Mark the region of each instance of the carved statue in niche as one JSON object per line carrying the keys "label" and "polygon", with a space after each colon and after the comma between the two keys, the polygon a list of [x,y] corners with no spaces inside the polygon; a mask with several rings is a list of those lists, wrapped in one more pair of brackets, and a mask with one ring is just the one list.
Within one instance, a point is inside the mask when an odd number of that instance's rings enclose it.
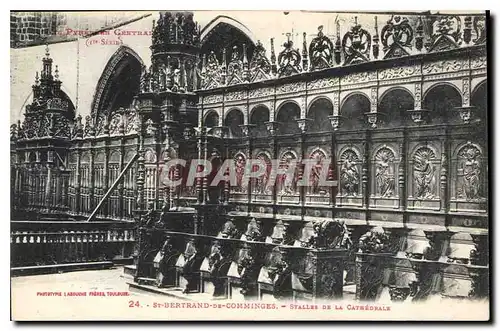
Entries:
{"label": "carved statue in niche", "polygon": [[16,124],[12,124],[10,127],[10,139],[14,141],[17,139],[17,126]]}
{"label": "carved statue in niche", "polygon": [[245,170],[245,166],[246,162],[245,158],[242,154],[238,154],[235,158],[235,164],[236,182],[236,186],[235,191],[241,193],[245,193],[246,191],[245,186],[243,182],[243,178]]}
{"label": "carved statue in niche", "polygon": [[155,129],[153,120],[151,118],[147,120],[145,124],[146,126],[146,134],[149,135],[154,135],[155,133]]}
{"label": "carved statue in niche", "polygon": [[315,161],[315,162],[311,169],[310,180],[310,194],[321,195],[327,194],[323,187],[319,187],[320,183],[321,174],[323,170],[323,164],[327,156],[321,151],[317,150],[311,154],[311,159]]}
{"label": "carved statue in niche", "polygon": [[243,63],[237,46],[234,46],[232,50],[231,59],[227,69],[228,75],[229,76],[235,75],[240,76],[241,73],[243,68]]}
{"label": "carved statue in niche", "polygon": [[480,188],[481,184],[480,178],[481,172],[481,165],[479,159],[481,153],[475,146],[469,145],[471,146],[464,147],[459,153],[460,160],[459,163],[459,170],[461,167],[461,171],[463,175],[462,186],[459,190],[459,197],[467,199],[467,200],[481,198],[481,192]]}
{"label": "carved statue in niche", "polygon": [[356,153],[351,150],[346,150],[341,156],[340,178],[341,182],[342,194],[349,196],[355,196],[359,194],[359,172],[357,163],[359,159]]}
{"label": "carved statue in niche", "polygon": [[415,196],[418,198],[433,198],[435,189],[436,182],[435,175],[435,166],[433,165],[431,160],[435,158],[434,152],[430,149],[426,147],[422,147],[416,152],[414,156],[414,170],[415,192]]}
{"label": "carved statue in niche", "polygon": [[261,163],[265,165],[265,169],[264,174],[259,177],[255,180],[255,187],[254,191],[255,193],[264,194],[270,194],[270,187],[266,185],[268,183],[271,170],[271,162],[268,156],[264,154],[260,154],[257,159],[261,161]]}
{"label": "carved statue in niche", "polygon": [[91,135],[92,127],[91,128],[92,124],[91,116],[89,115],[88,114],[85,118],[85,123],[84,136],[88,136]]}
{"label": "carved statue in niche", "polygon": [[394,160],[394,154],[390,149],[386,148],[382,148],[377,152],[375,156],[376,168],[376,195],[383,197],[390,197],[394,196],[395,181],[394,174],[393,164]]}
{"label": "carved statue in niche", "polygon": [[[290,176],[293,177],[287,180],[287,174],[279,175],[277,182],[279,186],[279,191],[281,195],[291,195],[296,194],[296,187],[295,172]],[[296,159],[295,155],[291,152],[287,152],[283,154],[281,161],[281,168],[287,171],[293,163],[296,163]]]}
{"label": "carved statue in niche", "polygon": [[212,86],[216,88],[221,81],[221,77],[220,66],[215,53],[211,51],[207,58],[207,62],[205,68],[206,68],[204,77],[203,78],[203,85],[206,89],[207,88]]}
{"label": "carved statue in niche", "polygon": [[150,74],[149,74],[146,66],[144,65],[143,64],[141,69],[140,86],[140,92],[149,92],[150,78]]}
{"label": "carved statue in niche", "polygon": [[173,70],[173,82],[172,91],[174,91],[174,92],[179,90],[181,86],[181,72],[179,68],[177,68]]}
{"label": "carved statue in niche", "polygon": [[121,117],[120,115],[116,115],[112,117],[112,118],[109,125],[109,133],[111,134],[115,134],[119,133],[120,126],[121,122]]}

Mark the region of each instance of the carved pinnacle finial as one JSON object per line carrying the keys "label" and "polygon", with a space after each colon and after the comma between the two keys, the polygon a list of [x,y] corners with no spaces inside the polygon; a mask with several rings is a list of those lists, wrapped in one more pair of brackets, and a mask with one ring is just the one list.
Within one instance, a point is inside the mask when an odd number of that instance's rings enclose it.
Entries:
{"label": "carved pinnacle finial", "polygon": [[45,52],[46,58],[47,58],[51,57],[50,56],[48,43],[46,43],[46,47],[45,50],[46,54]]}
{"label": "carved pinnacle finial", "polygon": [[58,64],[57,66],[56,64],[55,71],[55,79],[58,80],[59,78]]}
{"label": "carved pinnacle finial", "polygon": [[358,25],[357,16],[354,17],[355,21],[355,25],[357,26]]}
{"label": "carved pinnacle finial", "polygon": [[39,76],[38,71],[36,71],[35,82],[36,85],[40,84],[39,83]]}

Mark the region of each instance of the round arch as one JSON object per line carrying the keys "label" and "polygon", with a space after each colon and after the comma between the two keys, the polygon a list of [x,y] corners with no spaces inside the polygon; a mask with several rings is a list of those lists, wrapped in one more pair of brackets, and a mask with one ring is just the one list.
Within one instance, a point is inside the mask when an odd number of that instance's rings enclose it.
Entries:
{"label": "round arch", "polygon": [[477,85],[474,89],[471,94],[470,100],[470,104],[476,108],[475,112],[477,117],[485,124],[488,117],[488,91],[487,80],[484,80]]}
{"label": "round arch", "polygon": [[311,119],[310,125],[308,131],[311,132],[323,132],[331,130],[331,125],[329,120],[329,116],[333,114],[333,105],[332,101],[328,98],[323,96],[319,96],[314,99],[313,100],[308,107],[307,118]]}
{"label": "round arch", "polygon": [[378,99],[379,105],[380,105],[385,97],[390,94],[395,93],[395,91],[400,91],[401,93],[405,92],[414,99],[414,94],[408,88],[401,86],[396,86],[388,89],[381,94]]}
{"label": "round arch", "polygon": [[384,92],[379,100],[379,112],[385,115],[382,119],[383,121],[383,126],[394,127],[403,126],[407,123],[408,113],[407,111],[414,108],[414,96],[408,89],[401,87],[394,87]]}
{"label": "round arch", "polygon": [[[144,63],[140,56],[132,49],[128,46],[122,45],[118,49],[110,58],[105,67],[97,83],[91,107],[91,116],[96,119],[101,111],[105,111],[107,107],[118,107],[123,104],[130,103],[133,98],[139,91],[140,76]],[[123,86],[118,89],[118,82]],[[124,81],[126,86],[123,87]]]}
{"label": "round arch", "polygon": [[264,137],[268,135],[268,131],[266,126],[266,122],[270,121],[270,113],[269,109],[266,105],[260,104],[251,109],[249,119],[250,124],[255,125],[251,129],[252,135],[256,137]]}
{"label": "round arch", "polygon": [[297,119],[300,119],[300,106],[294,101],[286,101],[281,104],[276,114],[276,121],[281,123],[279,130],[280,134],[293,134],[300,133],[300,130],[298,126]]}
{"label": "round arch", "polygon": [[345,97],[342,102],[340,107],[339,112],[342,117],[342,122],[339,129],[346,129],[346,130],[362,128],[366,126],[365,113],[370,112],[371,106],[370,100],[367,95],[361,92],[353,92]]}
{"label": "round arch", "polygon": [[440,122],[456,122],[460,121],[459,116],[455,109],[462,106],[462,95],[455,85],[445,82],[441,82],[431,86],[422,97],[422,107],[431,111],[430,114],[436,120]]}
{"label": "round arch", "polygon": [[422,100],[425,100],[429,93],[436,89],[436,88],[447,87],[451,88],[456,91],[460,96],[461,94],[461,92],[459,88],[455,85],[451,83],[447,82],[435,82],[437,83],[433,84],[427,88],[424,92],[422,96]]}
{"label": "round arch", "polygon": [[244,115],[242,111],[240,109],[236,108],[232,108],[232,109],[228,111],[225,115],[224,124],[229,130],[229,137],[232,138],[242,137],[243,136],[243,132],[241,127],[239,126],[244,124]]}
{"label": "round arch", "polygon": [[215,110],[210,110],[204,115],[203,122],[203,126],[208,127],[215,127],[219,125],[219,115],[217,111]]}

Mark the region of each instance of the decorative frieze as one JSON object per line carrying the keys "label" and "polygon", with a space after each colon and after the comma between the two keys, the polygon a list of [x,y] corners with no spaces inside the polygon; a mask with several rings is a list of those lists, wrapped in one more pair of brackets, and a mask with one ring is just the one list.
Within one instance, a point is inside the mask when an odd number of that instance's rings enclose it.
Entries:
{"label": "decorative frieze", "polygon": [[486,68],[487,64],[487,60],[486,56],[481,56],[472,58],[471,59],[470,63],[471,69]]}
{"label": "decorative frieze", "polygon": [[421,74],[420,73],[420,66],[418,65],[415,65],[411,66],[401,66],[389,68],[381,70],[380,70],[378,75],[380,80],[399,79],[408,77]]}
{"label": "decorative frieze", "polygon": [[208,104],[222,102],[222,95],[210,95],[203,98],[203,102],[204,104]]}
{"label": "decorative frieze", "polygon": [[356,84],[368,82],[372,81],[372,82],[377,80],[377,72],[375,71],[365,71],[367,72],[362,72],[350,74],[346,76],[342,77],[340,81],[342,85]]}
{"label": "decorative frieze", "polygon": [[447,60],[425,63],[423,64],[422,69],[422,74],[429,74],[444,73],[455,72],[468,69],[468,59],[454,59],[452,60]]}
{"label": "decorative frieze", "polygon": [[276,92],[280,94],[285,93],[293,93],[303,91],[305,90],[306,86],[304,82],[294,82],[296,83],[285,84],[277,87],[277,91]]}
{"label": "decorative frieze", "polygon": [[310,82],[307,84],[308,90],[319,89],[333,87],[337,86],[339,82],[339,78],[337,77],[330,77],[328,78],[315,80]]}
{"label": "decorative frieze", "polygon": [[225,101],[233,101],[238,100],[236,101],[241,101],[246,99],[246,95],[245,91],[239,91],[235,92],[231,92],[226,94],[225,97]]}
{"label": "decorative frieze", "polygon": [[251,90],[248,92],[248,97],[251,98],[257,98],[269,96],[274,94],[274,88],[272,87],[266,87],[268,88],[264,88]]}

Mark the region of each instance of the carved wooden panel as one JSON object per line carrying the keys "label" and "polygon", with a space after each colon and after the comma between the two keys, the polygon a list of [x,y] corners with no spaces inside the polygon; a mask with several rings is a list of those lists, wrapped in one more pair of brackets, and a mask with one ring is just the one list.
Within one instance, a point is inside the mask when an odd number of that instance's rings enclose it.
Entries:
{"label": "carved wooden panel", "polygon": [[440,191],[441,151],[433,144],[412,142],[410,145],[410,151],[412,151],[408,156],[408,179],[407,183],[408,191],[408,209],[429,209],[438,210],[441,208]]}

